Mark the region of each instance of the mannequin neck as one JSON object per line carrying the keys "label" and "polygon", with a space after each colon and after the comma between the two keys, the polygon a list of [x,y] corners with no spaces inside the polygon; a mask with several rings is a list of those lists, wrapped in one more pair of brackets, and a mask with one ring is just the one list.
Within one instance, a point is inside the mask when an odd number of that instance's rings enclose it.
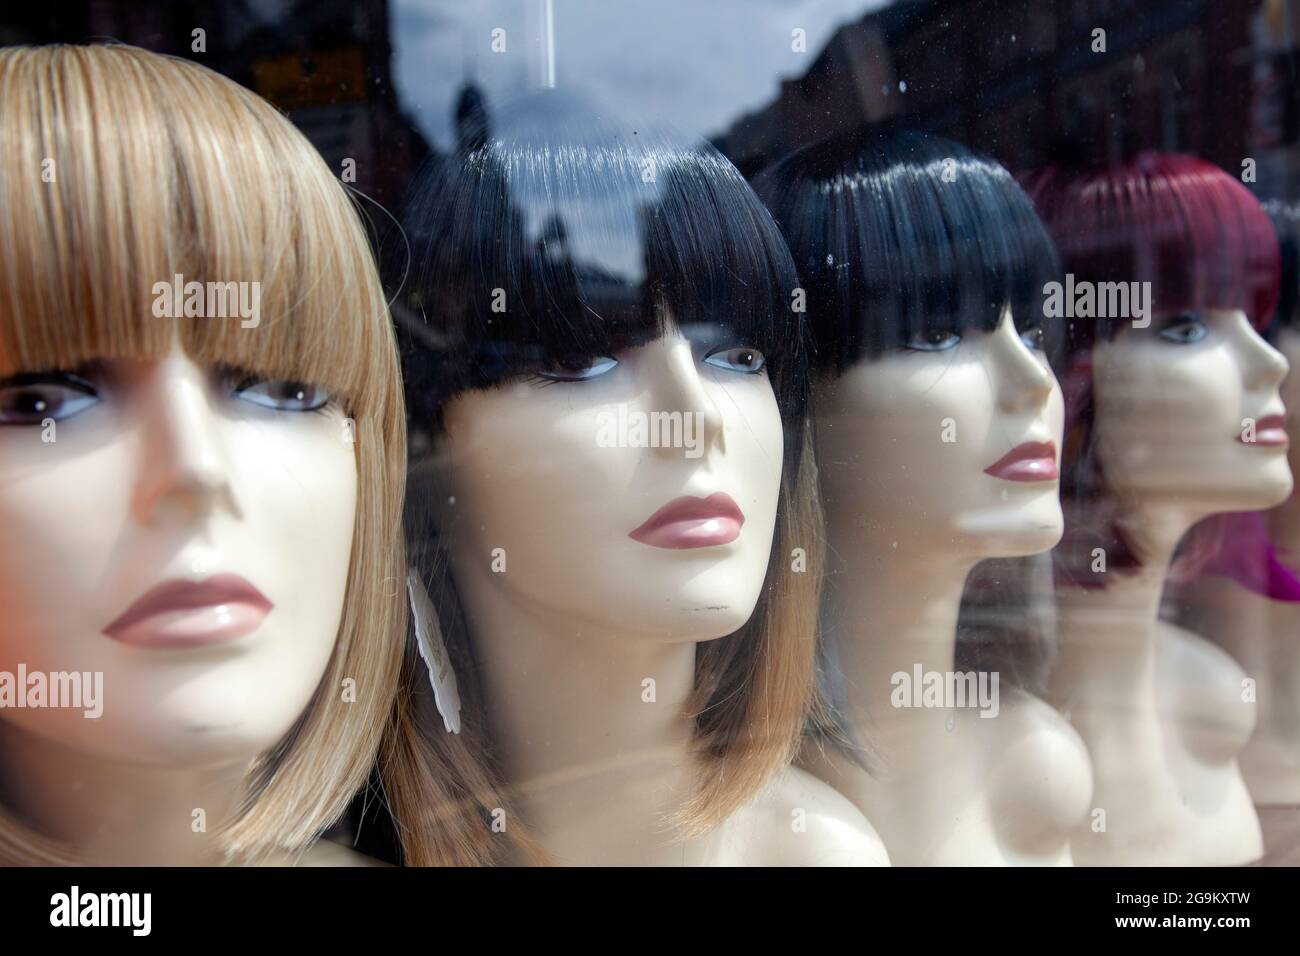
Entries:
{"label": "mannequin neck", "polygon": [[1134,572],[1107,570],[1103,588],[1085,589],[1064,582],[1058,586],[1060,645],[1053,681],[1053,695],[1062,708],[1101,695],[1108,699],[1153,700],[1156,639],[1163,590],[1177,545],[1190,528],[1208,514],[1193,514],[1177,503],[1150,503],[1128,510],[1118,524],[1143,562]]}
{"label": "mannequin neck", "polygon": [[[15,815],[39,832],[74,849],[76,855],[91,862],[112,865],[218,865],[224,861],[217,837],[221,825],[239,806],[247,764],[216,768],[180,770],[106,760],[67,748],[45,738],[37,737],[7,722],[0,722],[0,799]],[[194,810],[203,809],[205,832],[195,832]]]}
{"label": "mannequin neck", "polygon": [[1274,509],[1271,516],[1270,525],[1273,541],[1281,559],[1294,571],[1300,571],[1300,494],[1294,492],[1285,503]]}
{"label": "mannequin neck", "polygon": [[[681,863],[683,846],[670,844],[666,820],[688,796],[695,777],[691,753],[694,725],[686,710],[695,684],[695,642],[665,643],[651,635],[620,632],[542,607],[491,579],[496,576],[476,562],[453,559],[457,589],[475,649],[482,680],[490,731],[506,781],[522,819],[558,863],[577,864],[597,861],[639,864]],[[644,682],[653,679],[653,702]]]}
{"label": "mannequin neck", "polygon": [[846,714],[859,733],[888,720],[905,720],[921,712],[890,707],[891,680],[897,672],[912,676],[919,665],[923,673],[954,671],[956,631],[965,580],[978,561],[975,556],[908,552],[868,535],[845,535],[834,521],[828,523],[828,571],[823,600],[823,634],[842,671],[846,692]]}

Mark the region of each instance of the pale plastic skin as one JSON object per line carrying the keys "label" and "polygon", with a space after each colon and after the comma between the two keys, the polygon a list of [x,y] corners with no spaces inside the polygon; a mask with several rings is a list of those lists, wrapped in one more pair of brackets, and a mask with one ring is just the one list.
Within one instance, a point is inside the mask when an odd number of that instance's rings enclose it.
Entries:
{"label": "pale plastic skin", "polygon": [[1144,564],[1133,576],[1109,572],[1107,587],[1089,591],[1063,585],[1059,591],[1061,645],[1053,680],[1053,696],[1089,745],[1097,783],[1090,820],[1076,832],[1072,845],[1076,862],[1099,865],[1228,865],[1250,862],[1262,854],[1260,827],[1237,760],[1255,724],[1255,705],[1243,692],[1244,673],[1228,654],[1202,638],[1157,619],[1167,569],[1177,543],[1196,521],[1219,512],[1256,510],[1276,505],[1290,494],[1293,482],[1284,447],[1240,443],[1244,419],[1283,412],[1279,388],[1288,367],[1286,359],[1255,333],[1243,311],[1203,311],[1204,338],[1188,345],[1162,339],[1160,316],[1146,329],[1124,329],[1114,341],[1100,343],[1093,349],[1095,412],[1100,461],[1109,491],[1123,503],[1125,530],[1141,547]]}
{"label": "pale plastic skin", "polygon": [[[690,792],[694,772],[687,754],[694,724],[682,712],[694,685],[696,645],[732,633],[748,620],[764,583],[775,525],[782,460],[782,423],[767,374],[714,368],[686,334],[672,327],[664,337],[617,355],[617,367],[579,383],[523,381],[459,395],[445,407],[440,510],[453,529],[451,567],[484,679],[488,712],[507,782],[521,791],[517,809],[554,862],[564,864],[690,865],[880,863],[884,855],[863,816],[825,785],[790,767],[760,795],[703,838],[672,841],[664,821]],[[745,513],[741,535],[731,543],[681,551],[653,547],[627,537],[661,506],[682,495],[705,497],[720,492],[730,495]],[[701,412],[704,430],[700,457],[687,458],[684,448],[600,447],[600,417],[623,403],[632,411]],[[646,679],[654,680],[654,702],[646,701]]]}
{"label": "pale plastic skin", "polygon": [[921,664],[925,671],[953,672],[958,612],[965,579],[980,559],[1041,553],[1059,541],[1063,526],[1056,479],[1023,483],[992,477],[984,470],[1022,442],[1052,442],[1060,453],[1063,422],[1062,394],[1045,358],[1022,340],[1008,311],[993,332],[966,331],[957,345],[941,351],[899,351],[859,362],[840,376],[818,382],[818,455],[826,501],[830,560],[824,635],[844,672],[845,716],[875,765],[867,772],[832,751],[807,747],[801,763],[851,798],[878,830],[895,865],[1069,865],[1068,833],[1085,815],[1092,784],[1088,758],[1078,734],[1047,704],[1001,682],[999,713],[988,719],[973,709],[891,707],[892,676]]}
{"label": "pale plastic skin", "polygon": [[[0,774],[6,803],[89,857],[124,865],[213,862],[215,825],[234,807],[251,760],[280,740],[308,705],[324,673],[340,624],[356,507],[355,446],[344,440],[343,413],[269,409],[236,397],[177,347],[161,361],[111,361],[92,377],[101,401],[55,424],[54,442],[43,442],[40,426],[0,426],[0,607],[0,670],[103,672],[103,716],[87,720],[79,710],[17,708],[0,711]],[[154,586],[173,579],[199,581],[224,572],[240,574],[275,605],[258,629],[229,643],[165,650],[129,646],[106,637],[102,629]],[[193,809],[205,809],[208,833],[193,833]]]}
{"label": "pale plastic skin", "polygon": [[[1278,601],[1254,593],[1227,577],[1200,577],[1183,597],[1193,602],[1193,627],[1228,651],[1255,683],[1258,719],[1252,737],[1238,759],[1252,798],[1258,806],[1300,806],[1300,604]],[[1300,554],[1300,499],[1294,494],[1269,516],[1273,545],[1294,570]],[[1300,367],[1300,332],[1286,326],[1278,332],[1277,346],[1293,369]],[[1280,390],[1287,409],[1300,409],[1300,376],[1289,373]],[[1300,465],[1300,442],[1293,442],[1287,452],[1293,476]]]}

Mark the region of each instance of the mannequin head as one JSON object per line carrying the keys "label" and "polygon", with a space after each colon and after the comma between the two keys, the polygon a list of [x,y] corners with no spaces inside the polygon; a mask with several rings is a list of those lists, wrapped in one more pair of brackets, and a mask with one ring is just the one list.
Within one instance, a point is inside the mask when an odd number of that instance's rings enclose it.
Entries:
{"label": "mannequin head", "polygon": [[[1266,512],[1238,512],[1211,517],[1194,529],[1193,534],[1209,542],[1204,566],[1196,569],[1205,574],[1227,576],[1253,592],[1277,601],[1300,602],[1300,575],[1294,569],[1296,554],[1280,556],[1272,538],[1269,516]],[[1267,340],[1282,353],[1293,370],[1300,361],[1300,332],[1297,328],[1297,298],[1300,291],[1300,208],[1277,201],[1269,201],[1264,207],[1275,227],[1280,253],[1280,286],[1278,304],[1273,321],[1265,333]],[[1288,373],[1282,384],[1280,394],[1287,409],[1300,407],[1300,385],[1295,374]],[[1293,474],[1300,465],[1300,447],[1293,443],[1287,447],[1288,462]],[[1294,491],[1286,506],[1295,501]]]}
{"label": "mannequin head", "polygon": [[[6,739],[36,740],[52,754],[148,771],[248,768],[235,819],[221,821],[225,849],[246,858],[277,848],[299,850],[340,814],[369,771],[396,686],[402,634],[400,513],[405,439],[396,350],[369,245],[346,195],[306,139],[268,104],[206,68],[125,46],[8,48],[0,52],[0,250],[0,603],[0,671],[103,673],[103,715],[87,720],[78,709],[0,709]],[[258,321],[215,315],[159,318],[159,288],[180,274],[185,282],[237,282],[260,295]],[[23,860],[39,838],[8,817],[0,821],[0,855]],[[355,680],[355,702],[343,699],[347,678]],[[188,601],[209,611],[176,610]]]}
{"label": "mannequin head", "polygon": [[[790,570],[792,548],[816,548],[815,497],[807,471],[802,329],[788,305],[797,281],[780,235],[737,171],[713,150],[602,116],[551,91],[508,106],[469,150],[430,172],[409,212],[416,248],[416,304],[424,317],[410,324],[406,368],[414,430],[427,434],[427,454],[413,454],[408,523],[459,674],[472,668],[474,620],[465,621],[455,593],[471,587],[573,633],[598,636],[592,653],[614,654],[653,642],[698,643],[694,711],[702,764],[699,794],[681,819],[688,830],[721,821],[791,754],[811,689],[814,575]],[[636,434],[638,416],[677,415],[681,427],[654,448]],[[664,522],[660,508],[685,496],[712,517]]]}
{"label": "mannequin head", "polygon": [[[1268,219],[1248,191],[1232,177],[1204,161],[1184,156],[1146,153],[1125,166],[1093,171],[1050,169],[1027,176],[1026,186],[1059,246],[1066,272],[1078,283],[1129,282],[1150,283],[1149,326],[1129,315],[1070,319],[1062,367],[1067,399],[1067,449],[1063,490],[1072,529],[1059,555],[1063,570],[1081,586],[1102,586],[1108,578],[1092,570],[1097,547],[1105,551],[1107,571],[1129,572],[1144,564],[1143,526],[1168,518],[1185,529],[1210,514],[1270,507],[1288,496],[1292,485],[1282,425],[1268,419],[1285,413],[1277,390],[1288,365],[1257,333],[1271,318],[1278,294],[1278,252]],[[1258,440],[1246,440],[1251,422]]]}
{"label": "mannequin head", "polygon": [[[952,142],[921,134],[860,130],[799,151],[764,174],[757,186],[784,230],[807,290],[817,365],[816,413],[818,458],[830,527],[857,526],[890,553],[929,559],[948,555],[967,566],[984,557],[1026,554],[1051,548],[1062,530],[1055,471],[1062,421],[1061,397],[1043,351],[1049,345],[1037,303],[1038,289],[1055,274],[1055,253],[1028,200],[1005,169]],[[996,463],[1026,443],[1037,443],[1036,464],[998,467]]]}

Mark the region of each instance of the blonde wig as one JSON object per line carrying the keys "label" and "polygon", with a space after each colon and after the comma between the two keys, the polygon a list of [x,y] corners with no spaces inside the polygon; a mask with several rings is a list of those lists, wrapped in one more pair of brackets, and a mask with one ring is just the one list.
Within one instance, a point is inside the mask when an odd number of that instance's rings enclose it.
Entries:
{"label": "blonde wig", "polygon": [[[270,105],[233,82],[199,65],[126,46],[17,47],[0,50],[0,377],[43,368],[73,368],[92,359],[160,359],[177,339],[195,362],[227,364],[261,376],[317,383],[331,390],[354,421],[358,498],[342,620],[328,668],[305,713],[250,770],[235,818],[223,822],[221,840],[230,862],[255,862],[281,852],[300,853],[345,809],[371,768],[396,695],[406,624],[400,520],[405,476],[405,428],[398,360],[384,297],[365,232],[347,194],[308,141]],[[153,317],[151,285],[179,273],[198,282],[255,276],[263,288],[261,325]],[[0,809],[0,863],[75,862],[75,848],[57,846]],[[347,703],[339,690],[345,677],[357,681],[356,700]]]}

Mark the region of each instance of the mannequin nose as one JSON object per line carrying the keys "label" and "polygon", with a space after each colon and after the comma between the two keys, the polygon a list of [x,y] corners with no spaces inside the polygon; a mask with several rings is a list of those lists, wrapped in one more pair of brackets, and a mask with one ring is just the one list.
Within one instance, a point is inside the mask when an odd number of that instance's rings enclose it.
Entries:
{"label": "mannequin nose", "polygon": [[1241,328],[1240,338],[1244,381],[1248,388],[1272,391],[1281,385],[1289,370],[1289,362],[1283,354],[1267,342],[1254,328],[1244,314],[1237,317]]}
{"label": "mannequin nose", "polygon": [[164,361],[135,398],[141,411],[143,441],[140,450],[139,473],[134,505],[135,515],[140,524],[151,525],[169,520],[190,521],[207,515],[223,499],[233,507],[226,463],[220,447],[216,417],[209,402],[204,372],[187,359],[174,357]]}
{"label": "mannequin nose", "polygon": [[[656,380],[651,391],[652,411],[681,412],[684,420],[689,415],[699,416],[698,435],[702,451],[725,451],[725,432],[722,414],[706,386],[689,341],[682,336],[670,334],[660,341],[661,354],[656,360]],[[659,447],[657,452],[671,456],[682,456],[683,448]]]}
{"label": "mannequin nose", "polygon": [[1010,410],[1039,407],[1047,401],[1056,384],[1054,375],[1042,357],[1031,349],[1021,338],[1008,312],[993,336],[992,351],[999,388],[998,399],[1003,408]]}

